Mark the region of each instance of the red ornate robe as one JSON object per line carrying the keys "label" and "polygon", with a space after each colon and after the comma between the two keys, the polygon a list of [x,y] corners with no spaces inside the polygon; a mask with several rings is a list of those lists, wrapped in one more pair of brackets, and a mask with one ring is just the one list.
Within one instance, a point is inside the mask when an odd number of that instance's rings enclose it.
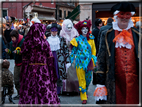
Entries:
{"label": "red ornate robe", "polygon": [[[131,49],[124,48],[126,47],[119,48],[115,48],[115,71],[116,85],[115,83],[116,89],[116,104],[138,104],[139,102],[139,81],[137,69],[136,64],[136,59],[135,50],[134,52],[135,47],[133,45]],[[131,39],[133,40],[132,32],[130,28],[129,30],[128,30],[130,34],[131,32]],[[120,33],[119,31],[115,31],[115,36],[119,34]]]}

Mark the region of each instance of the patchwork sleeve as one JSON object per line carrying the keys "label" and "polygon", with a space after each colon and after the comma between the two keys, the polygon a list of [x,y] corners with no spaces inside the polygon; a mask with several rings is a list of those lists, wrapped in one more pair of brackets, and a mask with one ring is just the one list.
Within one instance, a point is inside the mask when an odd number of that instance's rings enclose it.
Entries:
{"label": "patchwork sleeve", "polygon": [[92,58],[93,64],[95,67],[97,60],[96,53],[96,49],[95,44],[93,39],[92,42]]}

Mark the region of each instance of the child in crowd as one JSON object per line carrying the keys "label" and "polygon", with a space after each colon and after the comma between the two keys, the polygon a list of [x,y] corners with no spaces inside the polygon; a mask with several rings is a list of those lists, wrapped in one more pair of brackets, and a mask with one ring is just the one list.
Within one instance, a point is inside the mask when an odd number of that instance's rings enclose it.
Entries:
{"label": "child in crowd", "polygon": [[[12,102],[12,95],[14,91],[13,86],[14,88],[13,81],[14,81],[12,72],[10,71],[9,70],[10,62],[7,60],[3,60],[2,65],[2,87],[3,87],[7,86],[8,88],[9,101]],[[3,92],[2,91],[3,104],[5,101],[5,99],[3,94],[5,93]]]}

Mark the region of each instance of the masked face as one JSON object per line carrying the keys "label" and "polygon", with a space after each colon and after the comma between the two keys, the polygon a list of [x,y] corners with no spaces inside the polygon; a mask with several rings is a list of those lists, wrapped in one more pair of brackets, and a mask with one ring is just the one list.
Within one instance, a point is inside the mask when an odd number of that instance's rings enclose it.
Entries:
{"label": "masked face", "polygon": [[122,19],[130,19],[131,17],[131,12],[122,12],[122,11],[118,13],[117,16]]}
{"label": "masked face", "polygon": [[88,32],[88,28],[87,27],[83,27],[82,30],[81,30],[83,35],[86,35]]}
{"label": "masked face", "polygon": [[67,31],[71,31],[72,30],[72,26],[73,25],[69,24],[65,27],[67,27]]}

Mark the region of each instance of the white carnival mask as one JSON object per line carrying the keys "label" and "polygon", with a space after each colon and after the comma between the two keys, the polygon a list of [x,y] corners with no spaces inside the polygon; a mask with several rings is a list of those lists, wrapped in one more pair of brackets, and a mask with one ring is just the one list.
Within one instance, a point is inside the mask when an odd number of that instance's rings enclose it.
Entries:
{"label": "white carnival mask", "polygon": [[88,32],[88,28],[86,27],[84,27],[81,29],[82,33],[82,34],[86,35]]}
{"label": "white carnival mask", "polygon": [[71,31],[73,26],[72,25],[71,23],[67,24],[66,27],[67,31]]}

